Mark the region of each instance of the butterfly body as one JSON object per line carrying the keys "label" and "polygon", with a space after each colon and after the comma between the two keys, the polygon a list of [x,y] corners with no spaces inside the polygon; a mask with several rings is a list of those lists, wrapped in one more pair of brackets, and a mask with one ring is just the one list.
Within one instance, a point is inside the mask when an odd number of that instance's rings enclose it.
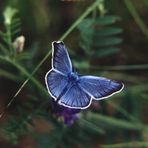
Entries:
{"label": "butterfly body", "polygon": [[73,81],[73,83],[77,82],[79,78],[77,74],[74,72],[72,72],[68,74],[68,79],[69,81]]}
{"label": "butterfly body", "polygon": [[78,73],[73,71],[73,68],[66,48],[63,42],[57,41],[59,42],[53,42],[52,45],[52,69],[46,74],[45,79],[46,85],[49,93],[59,104],[70,108],[83,109],[89,107],[93,99],[95,100],[99,100],[110,97],[114,94],[119,92],[123,89],[124,85],[123,84],[116,81],[101,77],[92,76],[86,75],[87,76],[82,76],[78,75]]}

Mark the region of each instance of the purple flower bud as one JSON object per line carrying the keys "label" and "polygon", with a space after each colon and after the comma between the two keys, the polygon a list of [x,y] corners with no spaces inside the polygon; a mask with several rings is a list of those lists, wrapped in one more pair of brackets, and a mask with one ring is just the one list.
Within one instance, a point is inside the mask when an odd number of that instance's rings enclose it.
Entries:
{"label": "purple flower bud", "polygon": [[52,101],[52,113],[58,116],[58,117],[62,117],[64,119],[64,123],[69,126],[71,126],[78,118],[78,113],[82,110],[78,109],[75,109],[66,107],[58,104],[58,102],[56,102],[53,98]]}

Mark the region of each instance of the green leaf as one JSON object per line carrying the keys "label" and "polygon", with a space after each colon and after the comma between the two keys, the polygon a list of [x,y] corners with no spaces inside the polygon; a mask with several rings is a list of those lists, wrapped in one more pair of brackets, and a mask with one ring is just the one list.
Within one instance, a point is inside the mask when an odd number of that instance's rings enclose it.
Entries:
{"label": "green leaf", "polygon": [[0,30],[0,35],[2,38],[7,36],[6,33],[5,33],[1,31]]}
{"label": "green leaf", "polygon": [[144,141],[146,142],[142,141],[133,141],[131,142],[127,142],[123,143],[113,144],[101,145],[102,148],[135,148],[133,147],[142,148],[147,148],[148,146],[148,142]]}
{"label": "green leaf", "polygon": [[20,18],[14,18],[12,21],[11,28],[17,28],[21,26],[21,22]]}
{"label": "green leaf", "polygon": [[13,36],[20,33],[21,32],[21,28],[18,28],[12,31],[12,36]]}
{"label": "green leaf", "polygon": [[92,122],[94,121],[99,123],[99,122],[107,126],[111,125],[109,126],[120,129],[124,129],[135,130],[148,130],[148,126],[138,123],[133,122],[120,119],[117,119],[113,117],[110,117],[95,113],[93,113],[89,112],[87,116],[87,119],[92,121]]}
{"label": "green leaf", "polygon": [[22,52],[24,53],[20,53],[16,55],[16,60],[19,61],[31,59],[31,56],[29,52]]}
{"label": "green leaf", "polygon": [[3,54],[8,55],[9,54],[7,49],[4,45],[0,43],[0,52],[1,50]]}
{"label": "green leaf", "polygon": [[122,41],[122,39],[117,37],[111,37],[107,38],[100,38],[96,39],[95,43],[94,41],[94,46],[98,47],[99,45],[100,47],[107,46],[113,46],[117,44],[120,44]]}
{"label": "green leaf", "polygon": [[90,65],[88,60],[79,61],[79,62],[74,60],[73,63],[74,61],[74,67],[85,68],[87,68],[85,69],[89,68]]}
{"label": "green leaf", "polygon": [[81,119],[79,125],[80,123],[80,127],[84,129],[90,130],[92,133],[92,131],[97,134],[105,134],[105,130],[97,125],[96,125],[93,123],[84,119]]}
{"label": "green leaf", "polygon": [[21,32],[21,23],[20,19],[17,18],[12,20],[11,29],[12,35],[14,35]]}
{"label": "green leaf", "polygon": [[110,25],[114,23],[119,20],[120,20],[120,17],[116,16],[102,16],[104,17],[100,17],[96,18],[95,23],[101,25]]}
{"label": "green leaf", "polygon": [[0,36],[3,41],[8,44],[7,38],[7,34],[1,31],[0,32]]}
{"label": "green leaf", "polygon": [[115,27],[117,28],[114,27],[107,27],[109,28],[104,28],[96,29],[94,33],[94,36],[97,37],[107,36],[114,35],[121,33],[123,30],[120,28]]}
{"label": "green leaf", "polygon": [[17,81],[19,80],[18,77],[11,73],[2,69],[0,69],[0,77],[4,77],[12,80]]}
{"label": "green leaf", "polygon": [[94,56],[98,57],[102,57],[107,56],[118,53],[120,50],[119,48],[112,47],[110,48],[99,49],[95,51]]}
{"label": "green leaf", "polygon": [[[92,19],[86,18],[88,19],[84,19],[78,26],[78,29],[81,31],[83,31],[86,32],[84,31],[89,32],[91,28],[90,27],[96,22],[94,21],[96,20]],[[92,28],[93,28],[93,27],[92,26]],[[88,30],[88,28],[89,28],[89,29]]]}

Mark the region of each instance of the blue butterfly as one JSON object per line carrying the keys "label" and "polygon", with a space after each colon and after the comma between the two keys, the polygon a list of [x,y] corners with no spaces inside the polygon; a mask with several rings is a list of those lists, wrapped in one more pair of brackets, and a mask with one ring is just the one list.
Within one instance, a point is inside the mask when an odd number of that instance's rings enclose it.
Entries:
{"label": "blue butterfly", "polygon": [[111,96],[116,93],[120,92],[123,88],[124,86],[123,84],[116,81],[101,77],[87,75],[85,76],[81,76],[74,72],[70,58],[66,48],[63,42],[59,41],[57,41],[52,42],[52,69],[48,71],[45,77],[45,80],[47,88],[49,93],[54,99],[59,104],[70,108],[81,109],[85,109],[89,107],[93,99],[95,100],[99,100],[107,98]]}

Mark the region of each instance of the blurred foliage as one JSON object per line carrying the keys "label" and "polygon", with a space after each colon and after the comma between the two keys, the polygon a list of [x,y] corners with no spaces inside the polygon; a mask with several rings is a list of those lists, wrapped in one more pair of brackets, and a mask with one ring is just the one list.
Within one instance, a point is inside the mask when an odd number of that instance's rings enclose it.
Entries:
{"label": "blurred foliage", "polygon": [[[113,27],[113,25],[111,25],[117,21],[120,18],[116,16],[100,16],[102,17],[93,18],[89,18],[82,21],[78,27],[80,31],[81,37],[82,41],[81,39],[80,45],[84,51],[85,55],[82,61],[82,62],[86,64],[86,65],[83,64],[82,66],[86,66],[85,67],[85,68],[89,68],[91,66],[87,67],[91,61],[92,56],[94,61],[94,58],[102,58],[106,56],[110,56],[119,52],[120,50],[121,49],[114,47],[117,45],[120,43],[121,43],[122,39],[118,37],[114,36],[122,32],[122,30],[121,28]],[[79,58],[77,65],[78,64],[79,67],[81,67],[80,60]],[[89,57],[90,61],[88,59],[84,60],[85,56]]]}
{"label": "blurred foliage", "polygon": [[[70,9],[73,7],[65,5],[71,5],[61,1],[34,1],[29,0],[25,1],[12,0],[4,3],[0,7],[5,5],[5,10],[4,7],[1,18],[4,22],[0,24],[0,79],[1,89],[5,91],[0,93],[0,98],[4,98],[2,107],[6,106],[6,120],[1,123],[1,135],[14,144],[19,144],[21,138],[25,135],[30,135],[36,143],[33,147],[40,147],[44,148],[49,147],[53,148],[62,147],[109,147],[113,148],[120,147],[147,147],[148,134],[148,130],[146,109],[148,97],[147,90],[148,86],[147,79],[147,71],[148,67],[147,58],[147,51],[144,50],[147,42],[147,28],[146,23],[140,15],[136,4],[140,2],[145,6],[141,8],[147,9],[147,0],[140,1],[136,0],[124,0],[120,2],[116,0],[107,1],[103,0],[91,1],[84,3],[83,2],[75,3],[77,9]],[[83,74],[89,74],[108,77],[114,79],[123,81],[125,85],[124,91],[117,95],[111,97],[111,99],[96,102],[94,101],[90,107],[80,113],[79,118],[73,126],[69,127],[63,124],[63,119],[54,116],[51,111],[51,99],[47,92],[44,82],[44,76],[46,71],[50,69],[49,63],[43,66],[42,65],[51,54],[51,50],[45,51],[50,41],[57,40],[59,34],[63,34],[58,40],[66,40],[65,43],[69,48],[70,55],[76,69]],[[40,133],[34,129],[38,128],[37,124],[40,120],[38,118],[44,119],[44,124],[40,123],[42,128],[45,126],[45,131]],[[125,11],[127,17],[131,16],[135,22],[134,26],[132,21],[125,22],[126,18],[121,15]],[[77,16],[77,21],[70,19],[66,20],[66,15],[70,16]],[[131,25],[133,30],[133,34],[128,32]],[[71,24],[69,20],[74,22],[69,29],[67,24]],[[49,9],[53,9],[54,6],[54,13],[50,13]],[[140,41],[139,38],[143,32],[144,36]],[[129,36],[136,39],[129,40]],[[134,50],[130,49],[133,43]],[[61,13],[62,9],[66,14]],[[140,32],[136,33],[139,27]],[[20,38],[23,34],[24,39]],[[143,12],[146,17],[147,13]],[[71,50],[76,48],[78,50]]]}

